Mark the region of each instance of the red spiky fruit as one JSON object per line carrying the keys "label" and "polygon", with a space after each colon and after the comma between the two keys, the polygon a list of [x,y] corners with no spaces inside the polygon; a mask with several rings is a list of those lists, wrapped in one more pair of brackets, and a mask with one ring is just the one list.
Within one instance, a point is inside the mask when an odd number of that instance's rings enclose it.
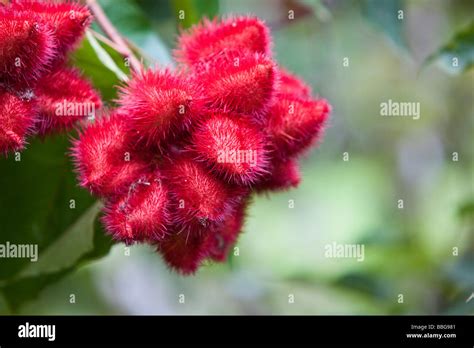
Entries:
{"label": "red spiky fruit", "polygon": [[26,143],[25,137],[31,130],[33,126],[35,118],[35,109],[33,101],[29,100],[24,100],[12,94],[5,91],[0,91],[0,153],[6,154],[11,151],[15,151],[22,150]]}
{"label": "red spiky fruit", "polygon": [[281,94],[286,94],[293,95],[299,98],[306,99],[311,97],[312,92],[310,86],[306,84],[303,80],[281,67],[280,67],[278,71],[279,75],[279,79],[278,92]]}
{"label": "red spiky fruit", "polygon": [[41,135],[57,131],[62,131],[70,128],[79,120],[88,117],[94,117],[97,111],[101,106],[101,99],[90,83],[81,76],[78,70],[69,68],[58,68],[52,72],[45,75],[39,82],[35,91],[37,98],[39,112],[38,133]]}
{"label": "red spiky fruit", "polygon": [[287,190],[291,188],[296,188],[299,184],[301,180],[301,176],[299,168],[298,162],[294,159],[281,160],[280,158],[276,158],[272,160],[270,174],[256,186],[256,191],[259,192],[276,191]]}
{"label": "red spiky fruit", "polygon": [[32,86],[37,79],[45,72],[55,54],[55,41],[51,29],[36,18],[32,12],[17,13],[7,8],[0,8],[0,82],[16,85]]}
{"label": "red spiky fruit", "polygon": [[56,59],[62,59],[66,53],[74,49],[81,40],[92,19],[92,15],[87,7],[76,2],[59,2],[30,0],[16,0],[12,2],[11,8],[17,12],[32,12],[51,27],[57,40],[57,52]]}
{"label": "red spiky fruit", "polygon": [[139,137],[148,145],[162,146],[164,142],[174,138],[189,128],[192,122],[199,114],[195,112],[194,105],[197,101],[195,97],[195,90],[188,80],[180,74],[168,70],[156,71],[149,70],[141,74],[136,74],[126,87],[122,88],[119,101],[121,114],[126,115],[129,128],[137,133]]}
{"label": "red spiky fruit", "polygon": [[169,223],[168,206],[168,193],[166,188],[162,183],[159,175],[154,174],[146,176],[133,184],[128,192],[114,199],[106,205],[105,214],[103,220],[108,230],[116,240],[122,241],[128,244],[135,242],[152,241],[157,241],[163,239],[166,234],[166,227]]}
{"label": "red spiky fruit", "polygon": [[274,97],[276,77],[275,65],[272,60],[260,54],[251,54],[234,51],[225,51],[213,57],[207,64],[202,64],[200,68],[196,68],[196,79],[202,88],[204,106],[215,111],[239,113],[243,115],[250,116],[249,120],[258,124],[262,124],[266,122],[266,112]]}
{"label": "red spiky fruit", "polygon": [[268,161],[268,150],[266,146],[266,138],[263,132],[246,122],[237,115],[214,114],[200,125],[193,134],[192,139],[193,147],[198,159],[204,162],[210,170],[217,173],[227,181],[238,184],[250,185],[257,182],[263,175],[267,173]]}
{"label": "red spiky fruit", "polygon": [[269,134],[275,146],[276,152],[280,157],[285,158],[297,155],[310,147],[320,136],[330,112],[331,108],[327,101],[323,99],[311,100],[305,100],[289,95],[280,94],[276,103],[274,104],[269,112],[269,122],[267,128]]}
{"label": "red spiky fruit", "polygon": [[113,196],[122,193],[127,192],[130,185],[140,179],[144,173],[147,173],[149,165],[147,161],[142,161],[140,155],[136,153],[128,133],[127,135],[124,119],[119,115],[115,114],[109,117],[104,117],[97,120],[86,128],[75,143],[72,152],[79,178],[80,185],[88,189],[93,193],[100,196]]}
{"label": "red spiky fruit", "polygon": [[218,262],[224,262],[228,255],[230,249],[236,242],[244,224],[245,212],[249,202],[249,198],[244,198],[240,204],[236,208],[233,214],[229,215],[221,224],[214,225],[211,229],[206,239],[206,248],[207,256],[211,259]]}
{"label": "red spiky fruit", "polygon": [[240,198],[247,190],[229,185],[215,177],[202,165],[191,158],[186,156],[182,156],[178,158],[171,159],[165,165],[163,171],[169,185],[170,193],[173,203],[173,221],[177,224],[178,228],[184,228],[195,233],[200,233],[202,227],[206,227],[213,223],[221,222],[231,213],[240,200]]}
{"label": "red spiky fruit", "polygon": [[265,24],[257,18],[253,17],[230,17],[221,21],[216,20],[210,21],[204,18],[203,22],[195,26],[188,32],[183,32],[180,36],[178,43],[178,48],[175,52],[178,61],[191,66],[225,49],[231,47],[239,51],[248,51],[252,53],[259,53],[271,56],[270,48],[271,42],[269,31]]}
{"label": "red spiky fruit", "polygon": [[162,255],[169,267],[184,275],[194,274],[203,261],[208,256],[206,238],[208,234],[201,233],[203,234],[192,233],[188,230],[174,228],[176,229],[171,229],[170,234],[161,241],[158,245],[158,250]]}

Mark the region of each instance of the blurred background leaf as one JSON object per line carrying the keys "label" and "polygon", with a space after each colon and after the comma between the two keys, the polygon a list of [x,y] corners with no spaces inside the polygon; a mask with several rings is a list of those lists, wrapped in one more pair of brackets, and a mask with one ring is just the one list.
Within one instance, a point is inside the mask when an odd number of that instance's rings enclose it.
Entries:
{"label": "blurred background leaf", "polygon": [[78,267],[83,261],[105,255],[112,244],[109,238],[105,236],[104,231],[95,222],[100,206],[86,191],[78,187],[75,176],[68,153],[70,144],[67,136],[56,136],[43,140],[34,140],[27,150],[21,153],[21,161],[16,161],[14,155],[0,162],[0,184],[4,188],[0,197],[0,216],[1,224],[0,243],[38,245],[39,257],[37,262],[31,262],[29,258],[3,258],[0,263],[0,291],[11,309],[15,310],[24,301],[34,298],[42,288]]}
{"label": "blurred background leaf", "polygon": [[474,63],[474,20],[472,20],[466,27],[460,30],[452,37],[450,41],[429,57],[427,59],[425,64],[428,64],[436,60],[439,60],[444,68],[453,73],[459,73],[467,70],[473,67]]}

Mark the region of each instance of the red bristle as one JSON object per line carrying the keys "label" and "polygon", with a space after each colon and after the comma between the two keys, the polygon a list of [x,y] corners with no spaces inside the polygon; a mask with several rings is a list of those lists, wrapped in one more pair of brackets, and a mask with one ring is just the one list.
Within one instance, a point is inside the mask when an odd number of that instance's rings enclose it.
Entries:
{"label": "red bristle", "polygon": [[46,71],[53,58],[56,53],[55,48],[55,41],[52,32],[49,27],[40,21],[32,11],[28,11],[17,13],[8,8],[1,8],[0,13],[0,82],[16,88],[20,85],[27,87],[33,86],[38,78]]}
{"label": "red bristle", "polygon": [[100,196],[106,196],[118,194],[126,192],[131,184],[139,179],[148,170],[149,162],[142,161],[140,155],[136,153],[131,140],[126,132],[125,124],[123,118],[116,114],[109,117],[105,117],[97,120],[86,128],[75,143],[72,152],[79,177],[80,185],[88,189],[93,193]]}
{"label": "red bristle", "polygon": [[311,100],[305,100],[289,95],[279,95],[278,100],[272,107],[269,113],[268,133],[272,140],[275,146],[277,154],[282,158],[286,158],[300,154],[311,146],[321,135],[327,118],[328,118],[331,108],[325,99]]}
{"label": "red bristle", "polygon": [[168,70],[156,71],[149,70],[141,74],[135,75],[128,85],[122,88],[119,101],[120,107],[120,112],[127,117],[127,124],[130,129],[137,132],[140,138],[148,145],[155,145],[162,147],[166,141],[173,139],[189,128],[191,124],[199,114],[194,107],[198,102],[195,97],[195,90],[188,80],[178,73],[174,73]]}
{"label": "red bristle", "polygon": [[189,275],[195,273],[207,255],[207,251],[206,234],[200,234],[192,233],[186,229],[182,229],[176,228],[170,228],[170,234],[161,241],[158,245],[158,251],[162,254],[165,261],[171,268],[184,275]]}
{"label": "red bristle", "polygon": [[181,228],[183,225],[188,230],[197,232],[198,234],[202,226],[206,227],[213,223],[223,221],[233,210],[240,200],[240,197],[248,190],[229,185],[215,177],[202,165],[189,157],[183,156],[178,158],[170,159],[164,166],[163,173],[169,184],[170,192],[173,202],[173,221]]}
{"label": "red bristle", "polygon": [[81,76],[78,70],[69,68],[57,68],[56,70],[44,76],[39,82],[36,91],[37,101],[39,109],[39,121],[37,126],[39,135],[44,135],[52,132],[61,131],[71,128],[77,121],[86,117],[93,117],[102,104],[99,96],[90,83]]}
{"label": "red bristle", "polygon": [[27,135],[32,129],[36,115],[35,106],[34,102],[30,100],[23,100],[16,96],[5,91],[0,91],[0,154],[2,153],[6,155],[8,152],[21,150],[25,147]]}
{"label": "red bristle", "polygon": [[240,204],[236,208],[233,214],[229,215],[222,223],[214,225],[211,229],[206,239],[206,252],[208,257],[213,260],[219,262],[224,262],[228,256],[230,249],[236,242],[238,237],[241,232],[244,222],[246,209],[249,203],[249,198],[244,198]]}
{"label": "red bristle", "polygon": [[308,85],[301,79],[295,75],[289,72],[281,66],[278,70],[279,75],[279,79],[278,92],[281,94],[286,94],[293,95],[299,98],[306,99],[311,97],[312,91],[310,86]]}
{"label": "red bristle", "polygon": [[92,19],[92,15],[87,7],[76,2],[59,2],[30,0],[15,0],[10,7],[17,12],[33,12],[43,21],[51,27],[57,40],[57,52],[56,59],[61,59],[67,53],[75,48],[83,37],[84,34]]}
{"label": "red bristle", "polygon": [[166,234],[166,227],[169,223],[168,208],[168,193],[159,176],[155,174],[153,175],[145,176],[136,182],[132,184],[128,192],[111,201],[106,205],[105,214],[103,220],[108,231],[112,234],[115,239],[128,243],[148,241],[157,241],[163,239]]}
{"label": "red bristle", "polygon": [[245,17],[230,17],[221,21],[216,20],[212,21],[205,19],[199,24],[195,26],[188,32],[183,32],[179,39],[178,48],[175,52],[178,61],[191,66],[225,49],[231,47],[239,51],[248,51],[252,53],[260,53],[270,56],[271,52],[270,48],[271,42],[269,31],[263,22],[257,18],[253,17]]}
{"label": "red bristle", "polygon": [[301,180],[301,176],[299,168],[298,163],[295,159],[282,160],[278,158],[274,158],[272,162],[270,173],[266,178],[255,187],[256,191],[259,192],[278,191],[287,190],[291,188],[296,188],[299,184]]}
{"label": "red bristle", "polygon": [[192,140],[193,144],[193,148],[197,155],[197,159],[204,161],[207,167],[212,171],[217,173],[227,181],[238,184],[250,185],[258,182],[267,171],[268,167],[268,150],[266,147],[266,139],[264,133],[246,122],[237,115],[214,114],[202,123],[193,134]]}
{"label": "red bristle", "polygon": [[274,98],[276,80],[274,63],[268,58],[259,54],[252,54],[239,52],[232,50],[217,55],[207,63],[196,67],[196,80],[202,89],[204,105],[211,110],[215,111],[240,113],[249,117],[249,121],[259,124],[265,123],[268,109]]}

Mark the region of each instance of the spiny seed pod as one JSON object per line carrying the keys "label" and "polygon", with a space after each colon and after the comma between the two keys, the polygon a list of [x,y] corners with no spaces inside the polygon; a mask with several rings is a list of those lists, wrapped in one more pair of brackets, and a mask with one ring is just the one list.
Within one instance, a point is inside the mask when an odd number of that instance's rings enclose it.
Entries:
{"label": "spiny seed pod", "polygon": [[204,19],[202,23],[193,27],[189,32],[182,33],[179,39],[178,48],[175,52],[178,61],[191,66],[225,49],[231,47],[239,51],[248,51],[252,53],[259,53],[271,56],[270,46],[271,41],[268,29],[262,21],[254,17],[230,17],[221,21],[211,21]]}
{"label": "spiny seed pod", "polygon": [[40,80],[36,89],[36,93],[39,112],[38,133],[42,135],[57,131],[62,131],[67,129],[74,125],[78,120],[88,117],[94,117],[97,111],[101,106],[101,100],[99,96],[88,81],[81,77],[80,73],[76,69],[66,68],[57,68],[55,71],[46,75]]}
{"label": "spiny seed pod", "polygon": [[299,98],[306,99],[311,97],[312,92],[310,86],[309,86],[297,76],[280,67],[278,71],[279,75],[279,79],[278,92],[281,94],[286,94],[293,95]]}
{"label": "spiny seed pod", "polygon": [[129,185],[140,178],[141,174],[146,173],[148,169],[147,163],[136,159],[138,158],[127,135],[124,120],[120,115],[115,114],[109,117],[104,117],[99,119],[85,129],[78,140],[74,144],[72,152],[76,167],[79,177],[80,185],[88,189],[93,193],[100,196],[106,196],[119,194],[128,191]]}
{"label": "spiny seed pod", "polygon": [[162,254],[164,259],[169,266],[178,272],[184,275],[194,274],[203,261],[207,256],[206,234],[200,234],[192,233],[184,229],[171,228],[170,234],[161,241],[158,245],[158,251]]}
{"label": "spiny seed pod", "polygon": [[57,49],[58,53],[56,57],[60,59],[68,52],[75,48],[82,38],[86,29],[92,20],[92,16],[87,7],[73,2],[58,2],[31,0],[16,0],[12,2],[11,8],[17,12],[32,12],[51,27],[57,40]]}
{"label": "spiny seed pod", "polygon": [[167,190],[161,181],[159,175],[154,174],[140,179],[131,185],[129,192],[118,197],[107,204],[103,220],[108,230],[115,239],[128,243],[147,241],[157,241],[163,239],[166,234],[166,227],[169,223],[168,208],[168,195]]}
{"label": "spiny seed pod", "polygon": [[245,212],[250,200],[246,197],[236,208],[233,214],[229,215],[221,224],[214,225],[211,229],[206,239],[206,248],[207,256],[211,259],[218,262],[224,262],[228,255],[231,247],[235,244],[244,224]]}
{"label": "spiny seed pod", "polygon": [[298,155],[308,148],[318,139],[323,128],[326,120],[331,110],[330,106],[325,99],[311,100],[305,100],[289,95],[280,94],[276,103],[274,104],[269,112],[270,117],[267,130],[276,148],[275,152],[283,158]]}
{"label": "spiny seed pod", "polygon": [[119,101],[120,107],[120,112],[128,118],[127,124],[130,129],[137,132],[138,136],[148,145],[154,144],[160,146],[166,141],[172,139],[189,128],[194,118],[198,116],[194,109],[195,98],[193,86],[178,73],[173,73],[169,70],[157,71],[150,70],[141,74],[135,75],[128,85],[122,88]]}
{"label": "spiny seed pod", "polygon": [[255,187],[257,192],[279,191],[283,190],[287,190],[291,188],[296,188],[299,184],[301,180],[301,176],[298,164],[296,160],[291,158],[286,160],[282,160],[278,158],[276,158],[271,161],[273,162],[271,166],[270,174]]}
{"label": "spiny seed pod", "polygon": [[181,229],[182,225],[192,232],[199,233],[203,226],[206,227],[210,224],[223,221],[233,210],[240,198],[246,191],[245,189],[231,186],[226,184],[211,174],[205,167],[188,157],[183,157],[170,160],[163,168],[163,173],[169,185],[170,192],[173,202],[173,219]]}
{"label": "spiny seed pod", "polygon": [[256,128],[246,122],[237,115],[214,114],[200,125],[193,134],[192,139],[193,146],[199,160],[203,161],[210,170],[217,173],[227,181],[238,184],[249,185],[257,182],[263,175],[267,173],[268,161],[268,150],[266,146],[266,139],[264,134]]}
{"label": "spiny seed pod", "polygon": [[274,63],[268,58],[260,54],[251,54],[234,51],[224,51],[214,57],[207,63],[196,69],[196,80],[201,85],[203,92],[203,102],[209,109],[217,111],[239,113],[250,116],[249,120],[258,124],[263,124],[266,120],[266,112],[274,97],[276,76]]}
{"label": "spiny seed pod", "polygon": [[32,129],[34,122],[35,112],[34,103],[29,100],[23,100],[16,96],[5,91],[0,91],[0,153],[6,154],[11,151],[15,151],[22,150],[26,144],[25,137]]}
{"label": "spiny seed pod", "polygon": [[51,30],[34,16],[31,12],[25,13],[16,13],[8,9],[0,8],[0,82],[5,82],[11,85],[23,84],[30,87],[46,70],[55,54],[55,41]]}

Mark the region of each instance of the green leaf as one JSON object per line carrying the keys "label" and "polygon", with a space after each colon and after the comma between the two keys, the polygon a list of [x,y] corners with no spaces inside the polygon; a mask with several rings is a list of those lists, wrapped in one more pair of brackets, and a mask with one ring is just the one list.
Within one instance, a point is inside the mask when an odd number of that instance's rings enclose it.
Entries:
{"label": "green leaf", "polygon": [[111,71],[116,74],[117,78],[125,82],[128,78],[126,74],[119,68],[115,62],[108,53],[99,43],[93,36],[90,31],[87,31],[86,34],[87,39],[97,55],[98,58],[103,64],[106,67]]}
{"label": "green leaf", "polygon": [[156,63],[166,66],[173,64],[169,50],[165,45],[156,31],[152,22],[148,16],[142,11],[140,6],[134,0],[121,0],[119,7],[116,0],[99,0],[100,3],[108,17],[122,35],[139,50],[141,55],[153,65]]}
{"label": "green leaf", "polygon": [[99,43],[89,32],[87,40],[83,40],[81,47],[76,50],[72,56],[72,61],[73,65],[81,69],[86,76],[91,80],[95,88],[100,91],[104,101],[111,101],[115,99],[117,95],[117,91],[116,86],[121,83],[120,75],[123,78],[129,72],[129,68],[125,65],[124,60],[121,55],[112,48],[103,43]]}
{"label": "green leaf", "polygon": [[178,23],[184,28],[188,28],[197,23],[204,17],[212,18],[218,14],[219,6],[218,0],[174,0],[172,1],[175,14]]}
{"label": "green leaf", "polygon": [[403,26],[404,20],[399,18],[399,11],[403,11],[405,14],[403,1],[399,0],[393,0],[389,1],[385,0],[364,0],[362,3],[362,12],[364,16],[375,28],[383,33],[397,46],[407,51],[407,42],[403,30],[404,30]]}
{"label": "green leaf", "polygon": [[67,153],[70,145],[67,136],[55,136],[42,141],[37,139],[23,153],[0,160],[0,183],[2,190],[0,197],[0,245],[37,245],[39,254],[36,262],[29,257],[15,258],[0,258],[0,292],[10,308],[15,311],[24,301],[34,298],[42,288],[59,279],[86,261],[106,254],[113,242],[105,235],[96,220],[100,206],[87,191],[78,187],[70,159]]}
{"label": "green leaf", "polygon": [[443,68],[450,72],[458,73],[466,71],[474,66],[474,19],[464,28],[455,34],[448,43],[447,43],[436,52],[428,57],[423,65],[429,64],[436,60],[440,60]]}

